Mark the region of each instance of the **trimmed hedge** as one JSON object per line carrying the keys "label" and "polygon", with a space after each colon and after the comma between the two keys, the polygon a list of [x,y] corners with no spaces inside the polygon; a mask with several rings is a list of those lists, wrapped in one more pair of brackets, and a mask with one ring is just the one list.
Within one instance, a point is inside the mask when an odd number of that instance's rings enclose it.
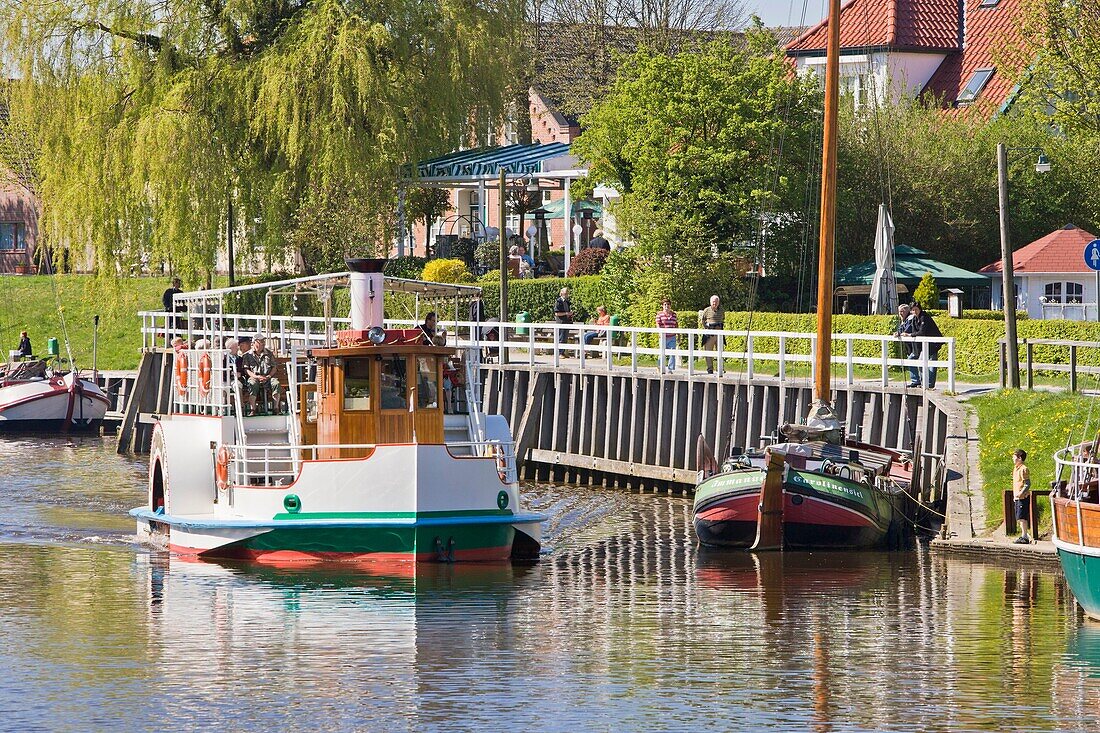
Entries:
{"label": "trimmed hedge", "polygon": [[[998,341],[1004,337],[1004,325],[1002,321],[983,318],[971,319],[954,319],[942,317],[935,319],[945,337],[956,338],[956,361],[958,374],[985,375],[996,373],[998,369]],[[750,326],[753,331],[778,331],[810,333],[816,330],[816,316],[812,314],[754,313],[727,313],[725,324],[727,330],[743,330]],[[1018,323],[1019,339],[1055,339],[1085,341],[1100,341],[1100,323],[1057,320],[1025,320]],[[893,316],[833,315],[834,334],[890,334],[895,321]],[[1036,363],[1069,364],[1069,347],[1034,345],[1033,358]],[[853,355],[874,358],[881,356],[880,347],[871,342],[855,342]],[[1078,364],[1100,366],[1100,349],[1079,349]],[[755,338],[754,346],[755,351],[775,353],[778,349],[778,338]],[[697,311],[677,313],[682,328],[696,328]],[[809,341],[787,343],[788,353],[809,354]],[[742,350],[744,338],[727,337],[725,349]],[[832,352],[839,355],[845,354],[845,344],[834,340]]]}
{"label": "trimmed hedge", "polygon": [[[569,287],[571,291],[571,301],[577,322],[593,320],[597,306],[606,304],[608,299],[606,289],[599,276],[583,276],[569,278],[509,279],[509,310],[513,320],[518,313],[526,311],[533,322],[549,322],[553,320],[554,305],[562,287]],[[499,282],[480,283],[486,307],[486,317],[495,317],[499,316]]]}

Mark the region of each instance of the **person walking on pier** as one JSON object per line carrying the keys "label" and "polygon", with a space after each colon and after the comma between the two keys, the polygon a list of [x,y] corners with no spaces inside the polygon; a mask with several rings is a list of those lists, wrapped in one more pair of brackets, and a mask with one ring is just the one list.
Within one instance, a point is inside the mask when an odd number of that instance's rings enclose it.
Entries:
{"label": "person walking on pier", "polygon": [[[720,299],[718,295],[711,295],[709,307],[700,312],[700,326],[708,330],[722,330],[724,326],[725,311],[720,304]],[[704,337],[702,345],[705,350],[717,349],[718,337],[715,333]],[[715,358],[706,355],[705,360],[708,374],[712,374]]]}
{"label": "person walking on pier", "polygon": [[1013,491],[1015,515],[1021,529],[1021,535],[1015,540],[1015,544],[1028,544],[1032,541],[1029,536],[1030,512],[1029,513],[1031,483],[1029,470],[1026,464],[1027,453],[1022,449],[1016,449],[1012,455],[1014,465],[1013,472]]}
{"label": "person walking on pier", "polygon": [[[662,302],[662,310],[656,314],[656,327],[666,332],[661,335],[667,355],[667,367],[665,371],[669,373],[675,370],[677,360],[674,351],[677,345],[677,338],[675,333],[668,333],[667,330],[679,328],[677,313],[672,309],[671,299],[665,298]],[[663,366],[659,363],[659,372]]]}
{"label": "person walking on pier", "polygon": [[[554,307],[554,317],[556,322],[560,324],[572,324],[574,321],[574,314],[572,308],[570,297],[570,291],[568,287],[563,287],[560,291]],[[559,343],[562,332],[560,329],[555,329],[555,343]]]}

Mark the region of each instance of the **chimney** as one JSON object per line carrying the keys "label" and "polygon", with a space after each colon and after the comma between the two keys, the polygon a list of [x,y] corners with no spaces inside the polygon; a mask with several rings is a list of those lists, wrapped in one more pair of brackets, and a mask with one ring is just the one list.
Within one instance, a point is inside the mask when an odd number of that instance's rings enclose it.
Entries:
{"label": "chimney", "polygon": [[383,326],[384,312],[384,279],[383,270],[387,260],[383,259],[346,259],[345,262],[350,271],[351,330],[365,331],[374,326]]}

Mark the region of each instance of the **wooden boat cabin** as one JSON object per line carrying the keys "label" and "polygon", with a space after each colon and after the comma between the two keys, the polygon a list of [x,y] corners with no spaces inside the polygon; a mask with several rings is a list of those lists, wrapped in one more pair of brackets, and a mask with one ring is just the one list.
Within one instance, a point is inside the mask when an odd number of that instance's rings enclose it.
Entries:
{"label": "wooden boat cabin", "polygon": [[[374,328],[371,332],[380,342],[313,350],[317,373],[316,385],[303,383],[300,404],[303,437],[307,443],[334,447],[319,449],[319,459],[366,456],[367,450],[340,450],[337,445],[390,444],[442,444],[444,440],[444,361],[455,356],[455,349],[425,343],[424,335],[419,329],[389,330]],[[340,340],[344,341],[349,332],[340,332]]]}

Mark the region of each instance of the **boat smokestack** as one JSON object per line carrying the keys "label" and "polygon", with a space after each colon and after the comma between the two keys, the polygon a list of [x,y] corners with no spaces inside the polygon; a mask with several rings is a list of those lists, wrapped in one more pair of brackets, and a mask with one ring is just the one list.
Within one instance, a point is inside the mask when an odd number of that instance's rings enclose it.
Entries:
{"label": "boat smokestack", "polygon": [[345,262],[350,271],[351,329],[365,331],[374,326],[382,327],[384,318],[384,278],[383,271],[387,259],[346,259]]}

